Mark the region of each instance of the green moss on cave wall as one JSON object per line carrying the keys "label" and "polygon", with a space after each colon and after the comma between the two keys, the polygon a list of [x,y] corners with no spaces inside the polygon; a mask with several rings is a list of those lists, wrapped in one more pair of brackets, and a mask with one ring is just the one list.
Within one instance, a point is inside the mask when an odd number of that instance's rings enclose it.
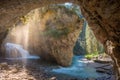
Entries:
{"label": "green moss on cave wall", "polygon": [[48,29],[45,33],[44,31],[44,35],[56,38],[59,38],[63,36],[66,36],[70,33],[69,28],[65,28],[60,30],[54,29]]}

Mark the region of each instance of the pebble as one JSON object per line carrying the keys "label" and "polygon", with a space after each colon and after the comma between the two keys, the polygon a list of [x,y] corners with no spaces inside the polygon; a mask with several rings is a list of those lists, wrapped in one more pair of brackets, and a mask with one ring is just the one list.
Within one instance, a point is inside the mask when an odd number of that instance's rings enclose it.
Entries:
{"label": "pebble", "polygon": [[51,77],[50,80],[57,80],[56,77]]}

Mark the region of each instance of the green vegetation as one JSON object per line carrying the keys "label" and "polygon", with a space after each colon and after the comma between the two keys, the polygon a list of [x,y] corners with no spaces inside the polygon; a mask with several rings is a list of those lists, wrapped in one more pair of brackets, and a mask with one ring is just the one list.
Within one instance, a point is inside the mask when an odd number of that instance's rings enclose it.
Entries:
{"label": "green vegetation", "polygon": [[90,59],[95,58],[99,56],[99,53],[97,52],[93,52],[95,53],[90,53],[85,55],[85,58]]}
{"label": "green vegetation", "polygon": [[69,32],[69,29],[68,28],[64,28],[60,30],[56,29],[49,29],[44,32],[46,36],[48,36],[56,38],[60,38],[62,36],[67,36]]}

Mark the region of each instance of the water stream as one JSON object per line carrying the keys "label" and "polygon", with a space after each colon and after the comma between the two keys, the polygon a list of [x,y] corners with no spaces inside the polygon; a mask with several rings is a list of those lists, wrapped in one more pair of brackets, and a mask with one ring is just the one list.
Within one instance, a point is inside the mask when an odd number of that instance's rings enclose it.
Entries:
{"label": "water stream", "polygon": [[34,55],[30,55],[28,51],[24,49],[23,48],[22,46],[17,44],[11,43],[7,43],[5,44],[6,54],[6,59],[39,59],[40,57]]}
{"label": "water stream", "polygon": [[89,64],[89,63],[93,63],[93,61],[89,61],[87,60],[82,56],[74,56],[72,65],[70,67],[66,67],[65,69],[65,67],[61,67],[58,69],[53,69],[52,72],[66,74],[64,75],[69,75],[75,77],[87,79],[85,78],[92,78],[92,80],[96,79],[100,77],[107,76],[105,74],[101,74],[97,73],[95,68],[94,67],[90,67]]}
{"label": "water stream", "polygon": [[[86,79],[89,78],[91,79],[92,77],[92,80],[102,80],[105,78],[104,80],[107,80],[106,76],[108,76],[108,75],[104,73],[105,74],[101,74],[95,71],[97,70],[92,66],[88,66],[92,63],[94,63],[91,59],[91,61],[84,58],[84,56],[74,56],[73,59],[72,65],[69,67],[61,67],[61,66],[58,68],[52,69],[52,71],[50,72],[63,74],[70,76],[74,76],[73,77]],[[26,50],[20,45],[12,43],[7,43],[5,44],[6,52],[6,59],[17,61],[18,60],[22,60],[23,62],[23,63],[27,64],[27,59],[39,59],[40,57],[34,55],[30,55],[28,51]],[[103,77],[103,78],[101,79],[101,77]],[[96,79],[99,78],[100,78],[100,79]]]}

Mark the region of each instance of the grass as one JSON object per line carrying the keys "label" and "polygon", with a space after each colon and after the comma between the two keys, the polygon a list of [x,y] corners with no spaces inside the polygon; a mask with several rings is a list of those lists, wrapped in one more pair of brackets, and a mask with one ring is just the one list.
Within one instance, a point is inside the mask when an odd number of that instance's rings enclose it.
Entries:
{"label": "grass", "polygon": [[93,52],[95,53],[90,53],[85,55],[85,58],[90,59],[94,58],[99,56],[99,53],[97,52]]}

